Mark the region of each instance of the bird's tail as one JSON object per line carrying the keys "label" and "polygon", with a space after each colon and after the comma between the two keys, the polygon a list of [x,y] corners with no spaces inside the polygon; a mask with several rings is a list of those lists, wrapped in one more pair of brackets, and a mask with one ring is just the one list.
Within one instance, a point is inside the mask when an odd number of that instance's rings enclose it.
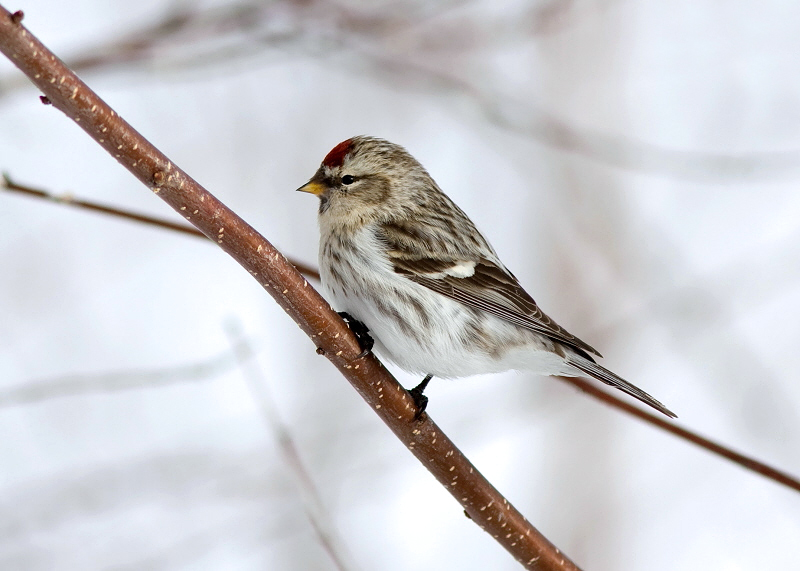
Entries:
{"label": "bird's tail", "polygon": [[614,373],[600,365],[579,355],[572,354],[567,357],[567,363],[580,371],[589,375],[594,378],[619,389],[671,418],[676,418],[677,416],[660,402],[647,393],[623,379]]}

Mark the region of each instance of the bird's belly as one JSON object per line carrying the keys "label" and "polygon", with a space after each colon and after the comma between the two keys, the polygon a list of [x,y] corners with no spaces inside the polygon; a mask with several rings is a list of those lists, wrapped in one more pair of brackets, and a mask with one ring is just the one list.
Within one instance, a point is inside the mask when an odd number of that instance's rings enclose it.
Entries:
{"label": "bird's belly", "polygon": [[333,256],[335,243],[321,242],[320,267],[323,286],[336,311],[345,311],[368,327],[375,342],[376,353],[411,373],[451,378],[521,369],[544,374],[560,374],[566,372],[563,357],[553,351],[553,343],[535,333],[482,311],[467,306],[435,292],[396,273],[369,232],[363,231],[351,244],[351,248],[337,251],[338,256]]}
{"label": "bird's belly", "polygon": [[340,291],[332,295],[335,309],[346,312],[366,325],[375,341],[375,349],[378,355],[396,364],[407,372],[423,375],[430,374],[442,378],[453,378],[518,369],[547,374],[560,374],[565,372],[563,358],[552,352],[548,343],[533,333],[489,314],[470,308],[410,281],[383,288],[382,294],[366,296],[342,295]]}
{"label": "bird's belly", "polygon": [[364,313],[364,322],[374,335],[377,353],[411,373],[448,378],[467,376],[485,372],[495,372],[508,369],[490,358],[479,346],[478,340],[469,334],[474,320],[472,315],[467,309],[443,297],[433,312],[429,313],[426,320],[413,315],[387,317],[380,308],[364,304],[352,310],[356,313]]}

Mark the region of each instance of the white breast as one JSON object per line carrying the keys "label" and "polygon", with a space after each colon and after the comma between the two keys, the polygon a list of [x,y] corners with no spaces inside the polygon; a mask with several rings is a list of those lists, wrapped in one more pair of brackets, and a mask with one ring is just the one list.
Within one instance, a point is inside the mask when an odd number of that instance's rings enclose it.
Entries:
{"label": "white breast", "polygon": [[[563,359],[549,351],[546,343],[533,333],[488,314],[474,310],[443,296],[396,273],[372,229],[363,228],[349,244],[349,248],[338,247],[339,261],[332,260],[330,254],[331,233],[323,231],[320,246],[320,265],[323,287],[334,308],[346,312],[366,325],[374,339],[377,353],[411,373],[449,378],[516,369],[537,370],[545,375],[563,372]],[[448,269],[447,274],[466,278],[474,273],[475,263],[465,262]],[[476,336],[476,330],[484,333]]]}

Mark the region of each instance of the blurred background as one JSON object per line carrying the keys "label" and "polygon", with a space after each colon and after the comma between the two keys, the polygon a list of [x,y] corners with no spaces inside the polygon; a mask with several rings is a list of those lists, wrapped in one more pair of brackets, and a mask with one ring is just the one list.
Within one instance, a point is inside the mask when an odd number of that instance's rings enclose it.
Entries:
{"label": "blurred background", "polygon": [[[800,72],[800,4],[786,0],[649,2],[645,0],[439,1],[192,1],[28,0],[5,7],[26,12],[24,23],[137,129],[292,258],[316,265],[316,198],[293,191],[307,181],[331,146],[358,133],[380,136],[406,146],[472,218],[546,313],[605,354],[604,364],[651,393],[679,415],[679,423],[795,474],[800,473]],[[208,241],[7,193],[0,197],[0,569],[348,569],[518,569],[511,557],[474,525],[250,276]],[[798,494],[609,408],[558,380],[511,373],[431,383],[429,413],[476,465],[553,542],[586,570],[746,570],[796,567],[800,519]],[[177,220],[181,219],[53,107],[44,106],[22,74],[4,59],[0,62],[0,168],[19,183]],[[393,369],[407,387],[419,381]],[[237,361],[234,348],[253,356]]]}

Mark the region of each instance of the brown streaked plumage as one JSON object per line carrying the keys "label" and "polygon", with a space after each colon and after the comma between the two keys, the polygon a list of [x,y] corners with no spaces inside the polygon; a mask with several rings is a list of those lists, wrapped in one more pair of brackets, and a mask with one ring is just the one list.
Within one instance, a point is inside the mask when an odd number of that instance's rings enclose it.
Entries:
{"label": "brown streaked plumage", "polygon": [[372,331],[378,352],[408,371],[450,378],[512,369],[529,370],[543,374],[573,376],[584,373],[618,388],[667,415],[676,416],[657,400],[594,361],[599,352],[548,318],[505,266],[466,214],[443,193],[427,172],[404,148],[381,139],[359,136],[336,145],[328,154],[313,178],[300,189],[320,197],[320,267],[322,280],[336,308],[362,322]]}

